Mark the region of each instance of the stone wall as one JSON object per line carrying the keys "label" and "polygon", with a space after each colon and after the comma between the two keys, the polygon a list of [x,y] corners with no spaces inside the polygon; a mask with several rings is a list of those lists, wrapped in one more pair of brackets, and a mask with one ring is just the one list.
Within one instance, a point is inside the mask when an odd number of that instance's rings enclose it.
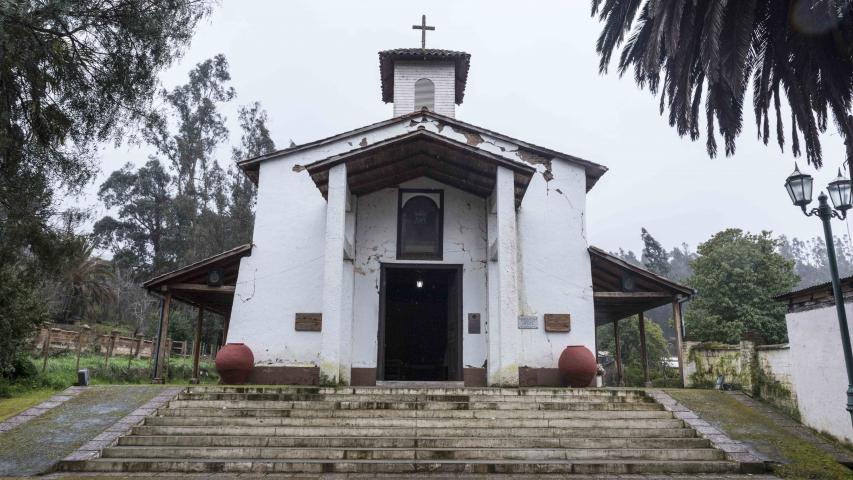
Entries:
{"label": "stone wall", "polygon": [[792,378],[792,359],[789,344],[781,345],[764,345],[755,347],[755,366],[753,391],[756,395],[797,419],[800,418],[797,401]]}
{"label": "stone wall", "polygon": [[685,362],[684,369],[684,381],[685,387],[712,388],[721,375],[725,383],[738,385],[743,390],[748,392],[752,390],[752,378],[751,371],[754,351],[753,344],[747,341],[734,345],[706,342],[684,342],[683,358]]}
{"label": "stone wall", "polygon": [[748,394],[763,399],[795,418],[801,418],[793,381],[793,358],[788,344],[755,346],[751,341],[744,341],[734,345],[717,343],[685,342],[684,347],[685,369],[685,387],[704,388],[713,388],[718,378],[722,376],[725,383],[734,385]]}

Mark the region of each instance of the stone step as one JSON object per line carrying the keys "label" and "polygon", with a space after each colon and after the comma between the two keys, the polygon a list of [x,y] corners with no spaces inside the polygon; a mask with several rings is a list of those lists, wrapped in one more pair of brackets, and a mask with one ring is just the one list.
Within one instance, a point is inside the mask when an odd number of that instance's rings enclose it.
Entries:
{"label": "stone step", "polygon": [[562,418],[540,419],[465,418],[351,418],[331,417],[309,418],[272,417],[264,418],[242,417],[159,417],[146,417],[144,424],[151,426],[288,426],[377,427],[438,428],[531,428],[547,427],[554,428],[681,428],[685,425],[682,420],[673,418],[606,419],[568,419]]}
{"label": "stone step", "polygon": [[133,458],[114,459],[110,458],[100,458],[91,460],[62,462],[61,467],[63,471],[90,472],[145,472],[250,473],[254,474],[273,473],[409,473],[423,472],[440,473],[508,473],[531,474],[547,473],[582,474],[590,475],[597,474],[722,473],[735,472],[738,468],[738,463],[726,461],[662,461],[640,460],[588,460],[584,461],[546,460],[523,462],[516,460],[491,461],[459,460],[432,461],[428,460],[393,460],[379,461],[349,460],[345,461],[303,460],[296,462],[259,459],[243,459],[238,461],[216,460],[172,460]]}
{"label": "stone step", "polygon": [[509,401],[491,402],[433,402],[411,401],[280,401],[273,400],[261,401],[236,400],[174,400],[169,403],[169,408],[247,408],[328,410],[349,409],[395,409],[434,410],[557,410],[563,411],[580,410],[663,410],[662,405],[651,402],[513,402]]}
{"label": "stone step", "polygon": [[544,427],[528,428],[420,427],[414,429],[410,427],[378,427],[302,426],[164,426],[141,425],[132,428],[132,435],[155,436],[171,436],[184,435],[201,436],[206,435],[229,436],[292,436],[303,437],[308,436],[353,437],[408,437],[423,438],[446,437],[532,437],[540,438],[567,437],[583,438],[592,435],[601,438],[675,438],[696,437],[695,431],[688,428],[667,428],[601,427],[591,431],[588,427],[578,428],[562,428]]}
{"label": "stone step", "polygon": [[417,394],[343,394],[339,393],[323,394],[290,392],[274,393],[245,393],[228,392],[224,393],[183,393],[178,395],[177,400],[233,400],[256,401],[362,401],[385,402],[444,402],[465,403],[474,401],[503,402],[549,402],[570,403],[579,402],[583,403],[608,402],[651,402],[652,400],[641,394],[633,395],[528,395],[505,396],[493,395],[439,395]]}
{"label": "stone step", "polygon": [[248,393],[252,394],[261,393],[271,393],[278,394],[285,393],[318,394],[327,395],[331,394],[384,395],[424,395],[437,396],[450,395],[510,397],[518,397],[542,395],[567,397],[566,396],[592,397],[645,396],[645,391],[634,389],[583,389],[561,388],[502,388],[480,387],[444,388],[404,388],[382,387],[329,387],[307,386],[235,386],[216,385],[212,386],[189,386],[184,393]]}
{"label": "stone step", "polygon": [[298,437],[264,436],[130,436],[120,437],[118,446],[230,447],[292,447],[315,448],[565,448],[590,448],[671,449],[710,448],[710,441],[702,438],[608,438],[555,437],[547,438],[525,437],[455,437],[433,438],[393,437]]}
{"label": "stone step", "polygon": [[164,417],[248,417],[263,418],[278,417],[301,418],[472,418],[543,419],[559,418],[566,419],[614,419],[673,418],[672,413],[662,410],[581,410],[569,411],[547,410],[443,410],[359,409],[330,410],[242,408],[219,408],[205,407],[199,408],[173,407],[160,409],[157,414]]}
{"label": "stone step", "polygon": [[513,460],[528,461],[551,460],[583,460],[600,459],[670,461],[721,460],[725,457],[720,451],[713,449],[558,449],[486,448],[482,449],[472,448],[428,449],[421,448],[351,449],[333,449],[262,447],[111,447],[102,450],[102,458],[182,459],[186,460],[209,459],[325,460]]}

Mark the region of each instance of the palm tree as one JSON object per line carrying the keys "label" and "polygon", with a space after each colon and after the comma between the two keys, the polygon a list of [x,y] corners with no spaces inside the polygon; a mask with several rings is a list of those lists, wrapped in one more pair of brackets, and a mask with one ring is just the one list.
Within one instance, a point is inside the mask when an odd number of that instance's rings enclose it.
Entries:
{"label": "palm tree", "polygon": [[67,266],[61,277],[61,282],[67,290],[61,319],[66,322],[76,303],[79,308],[80,314],[84,313],[89,302],[102,303],[112,301],[114,297],[111,280],[115,277],[111,263],[93,255],[94,246],[87,242],[80,242],[76,250],[68,261]]}
{"label": "palm tree", "polygon": [[767,145],[771,134],[770,120],[771,110],[775,117],[775,132],[780,148],[784,148],[785,136],[781,105],[784,99],[790,108],[792,153],[801,155],[800,138],[802,134],[807,160],[818,168],[823,164],[819,134],[826,131],[830,114],[839,132],[846,141],[848,166],[853,174],[853,122],[848,116],[853,88],[853,9],[849,0],[592,0],[592,12],[605,24],[596,45],[600,58],[600,72],[605,73],[616,49],[624,43],[618,62],[619,75],[623,75],[632,67],[636,83],[654,94],[660,93],[661,115],[668,108],[670,125],[675,127],[680,136],[688,135],[693,141],[700,137],[700,111],[704,103],[708,155],[714,157],[717,153],[717,130],[723,139],[726,156],[734,154],[736,139],[742,130],[745,96],[748,88],[752,88],[754,112],[760,139]]}

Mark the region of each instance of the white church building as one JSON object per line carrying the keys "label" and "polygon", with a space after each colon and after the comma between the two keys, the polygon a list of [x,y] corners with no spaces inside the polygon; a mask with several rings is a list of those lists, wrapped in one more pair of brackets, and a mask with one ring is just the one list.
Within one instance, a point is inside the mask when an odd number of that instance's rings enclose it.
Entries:
{"label": "white church building", "polygon": [[[245,343],[253,352],[256,364],[250,382],[259,383],[372,385],[396,381],[462,382],[466,385],[560,385],[557,362],[566,345],[582,345],[596,353],[596,325],[617,321],[668,303],[679,321],[681,304],[692,291],[589,246],[585,222],[587,195],[607,170],[601,165],[458,120],[454,109],[463,102],[471,55],[463,52],[415,48],[379,52],[382,101],[393,104],[392,118],[326,138],[238,162],[241,169],[257,184],[257,205],[252,243],[145,282],[149,291],[225,315],[227,343]],[[204,283],[212,268],[224,276],[224,284]]]}

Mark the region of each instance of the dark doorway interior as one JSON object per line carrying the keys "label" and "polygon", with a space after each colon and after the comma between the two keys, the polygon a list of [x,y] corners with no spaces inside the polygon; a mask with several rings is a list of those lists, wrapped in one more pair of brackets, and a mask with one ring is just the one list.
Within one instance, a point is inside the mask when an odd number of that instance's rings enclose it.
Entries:
{"label": "dark doorway interior", "polygon": [[380,354],[379,362],[381,378],[385,380],[410,381],[435,381],[458,380],[461,372],[460,291],[460,269],[454,266],[438,268],[432,267],[393,267],[385,265],[383,269],[382,278],[384,313],[380,323]]}

